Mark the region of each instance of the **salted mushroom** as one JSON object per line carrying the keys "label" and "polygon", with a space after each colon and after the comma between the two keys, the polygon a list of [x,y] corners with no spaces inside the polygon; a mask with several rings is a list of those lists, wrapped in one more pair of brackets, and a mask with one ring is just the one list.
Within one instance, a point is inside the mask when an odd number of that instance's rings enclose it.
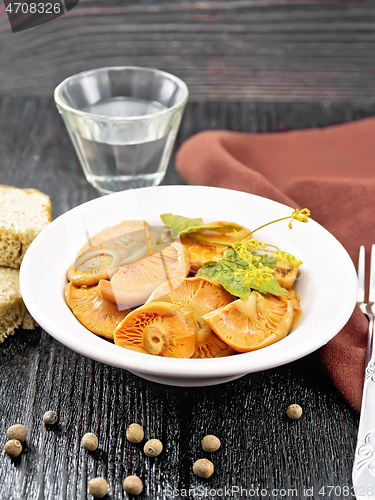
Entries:
{"label": "salted mushroom", "polygon": [[195,346],[196,323],[192,314],[183,314],[178,311],[177,307],[170,303],[156,302],[145,304],[133,311],[119,324],[114,333],[114,340],[116,345],[123,347],[132,349],[135,347],[138,351],[166,357],[185,358],[190,358],[194,354]]}
{"label": "salted mushroom", "polygon": [[228,305],[204,315],[203,318],[216,333],[221,340],[238,352],[246,352],[260,349],[280,340],[286,336],[298,321],[302,313],[299,303],[299,297],[292,288],[287,296],[276,296],[269,294],[261,294],[256,291],[252,291],[249,297],[245,300],[238,299]]}
{"label": "salted mushroom", "polygon": [[162,229],[154,228],[144,221],[123,221],[115,226],[108,227],[91,237],[78,253],[78,257],[72,267],[68,270],[67,278],[77,286],[93,286],[98,284],[101,279],[110,279],[118,269],[120,265],[124,265],[146,257],[160,250],[160,245],[165,246]]}
{"label": "salted mushroom", "polygon": [[205,262],[213,260],[220,260],[223,256],[225,249],[236,241],[247,236],[251,237],[250,230],[244,227],[234,223],[229,223],[221,221],[216,221],[207,225],[217,225],[230,224],[233,228],[227,232],[210,231],[194,232],[188,233],[181,237],[181,243],[185,246],[189,253],[189,257],[191,262],[190,272],[196,272]]}
{"label": "salted mushroom", "polygon": [[280,285],[282,287],[288,290],[293,287],[298,275],[299,269],[298,267],[292,269],[289,265],[282,262],[277,262],[274,269],[274,276]]}
{"label": "salted mushroom", "polygon": [[173,242],[165,247],[163,250],[151,256],[128,264],[120,267],[110,280],[100,280],[99,285],[102,298],[124,307],[136,307],[146,302],[154,290],[161,284],[174,278],[184,278],[189,274],[190,262],[186,249],[178,242]]}
{"label": "salted mushroom", "polygon": [[175,305],[182,314],[192,314],[197,324],[197,329],[195,347],[193,358],[210,358],[230,355],[233,354],[233,350],[217,336],[203,319],[203,315],[231,303],[235,298],[215,281],[201,277],[195,277],[182,280],[172,280],[159,286],[149,298],[149,302],[168,302]]}
{"label": "salted mushroom", "polygon": [[67,283],[65,290],[65,299],[68,306],[80,322],[84,326],[90,331],[113,341],[114,335],[114,331],[118,324],[126,317],[130,310],[126,309],[119,311],[117,305],[102,299],[98,286],[78,288],[72,283]]}

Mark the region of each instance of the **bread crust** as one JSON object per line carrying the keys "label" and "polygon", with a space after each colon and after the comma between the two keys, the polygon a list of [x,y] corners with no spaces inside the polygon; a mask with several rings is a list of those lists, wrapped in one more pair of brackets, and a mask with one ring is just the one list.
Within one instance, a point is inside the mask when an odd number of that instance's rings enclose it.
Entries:
{"label": "bread crust", "polygon": [[17,328],[34,329],[37,324],[27,310],[22,298],[19,286],[19,269],[25,252],[34,239],[52,220],[52,206],[49,196],[36,189],[30,188],[22,189],[12,186],[0,185],[0,322],[0,344],[7,337],[13,334]]}
{"label": "bread crust", "polygon": [[4,266],[19,270],[20,265],[28,247],[39,233],[52,221],[52,206],[49,196],[36,189],[30,188],[21,189],[13,186],[0,185],[0,266]]}
{"label": "bread crust", "polygon": [[44,198],[46,206],[46,216],[49,222],[52,222],[53,218],[52,206],[51,201],[49,196],[42,192],[36,189],[32,188],[18,188],[14,186],[9,186],[0,184],[0,188],[12,190],[18,190],[23,191],[29,193],[35,193],[39,194],[42,198]]}
{"label": "bread crust", "polygon": [[37,324],[27,310],[22,299],[19,286],[19,271],[14,269],[0,267],[0,343],[4,341],[6,337],[13,335],[17,328],[29,329],[34,329]]}

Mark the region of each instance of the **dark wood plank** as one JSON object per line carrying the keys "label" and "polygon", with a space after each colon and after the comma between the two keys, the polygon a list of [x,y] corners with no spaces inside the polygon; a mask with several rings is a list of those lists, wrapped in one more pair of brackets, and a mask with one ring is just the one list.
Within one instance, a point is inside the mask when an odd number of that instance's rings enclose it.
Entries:
{"label": "dark wood plank", "polygon": [[[8,424],[21,420],[29,429],[28,447],[20,459],[13,461],[3,455],[0,460],[0,496],[5,499],[28,498],[91,498],[87,493],[87,481],[96,474],[106,477],[110,485],[110,498],[122,498],[121,481],[129,473],[139,474],[145,482],[144,498],[157,499],[168,498],[168,491],[207,487],[216,490],[226,487],[235,492],[232,488],[295,489],[301,495],[303,488],[350,485],[350,468],[354,450],[357,416],[327,384],[310,358],[278,369],[247,376],[235,382],[213,388],[187,389],[163,387],[140,380],[128,373],[86,359],[61,346],[44,333],[37,330],[31,343],[28,335],[20,333],[1,347],[2,379],[1,396],[4,403],[1,430],[4,436]],[[204,482],[192,474],[191,467],[195,459],[210,456],[201,450],[200,439],[207,433],[214,433],[222,439],[222,449],[212,457],[217,471],[211,479]],[[128,443],[125,438],[125,427],[132,421],[141,422],[148,436],[160,437],[166,447],[163,454],[155,460],[145,457],[140,446]],[[80,446],[80,438],[88,429],[99,435],[99,452],[86,454]],[[304,417],[296,423],[285,418],[285,408],[296,400],[303,406]],[[40,417],[48,407],[59,412],[59,423],[56,429],[46,429]],[[30,378],[20,376],[27,355],[24,371]],[[269,497],[283,498],[281,493]]]}
{"label": "dark wood plank", "polygon": [[[55,217],[80,203],[97,197],[97,191],[87,183],[63,123],[51,98],[29,97],[31,98],[6,96],[0,99],[0,153],[1,183],[23,187],[33,187],[48,193],[51,197]],[[192,134],[208,129],[220,128],[248,132],[260,132],[290,130],[299,128],[320,127],[375,115],[375,102],[340,102],[308,103],[259,103],[253,102],[231,103],[227,102],[191,103],[186,107],[175,149]],[[163,184],[178,184],[183,182],[174,169],[173,156]]]}
{"label": "dark wood plank", "polygon": [[[335,498],[349,498],[342,488],[351,486],[351,469],[359,417],[334,389],[321,371],[315,355],[276,369],[249,375],[225,385],[203,388],[176,388],[157,385],[138,378],[127,372],[92,361],[66,348],[39,328],[32,332],[20,332],[0,345],[0,416],[0,431],[4,443],[7,426],[19,421],[25,424],[29,432],[25,453],[14,461],[0,453],[0,498],[6,500],[64,500],[93,498],[87,493],[87,482],[95,475],[106,476],[110,487],[109,500],[127,498],[122,491],[121,481],[129,473],[138,474],[144,480],[145,490],[141,497],[148,500],[161,500],[199,497],[202,488],[209,488],[206,498],[219,499],[223,488],[229,488],[227,498],[242,498],[235,488],[244,488],[251,493],[246,498],[281,499],[287,497],[281,490],[290,490],[289,497],[303,498],[304,488],[314,488],[314,498],[323,498],[318,493],[321,486],[337,486]],[[38,188],[51,195],[55,216],[97,195],[85,180],[65,129],[51,98],[3,97],[0,101],[0,183]],[[275,103],[197,103],[188,104],[177,143],[201,130],[220,127],[235,130],[259,132],[327,125],[374,115],[374,104],[364,103],[299,104]],[[201,451],[200,441],[205,433],[214,433],[222,439],[222,448],[212,456],[216,471],[208,481],[202,481],[193,475],[191,467],[195,460],[208,455]],[[145,457],[140,445],[131,445],[125,438],[125,427],[134,420],[144,425],[147,437],[160,437],[165,447],[163,454],[155,460]],[[88,430],[98,433],[100,450],[92,455],[84,452],[79,441]],[[293,401],[303,406],[304,415],[299,421],[293,422],[284,417],[286,408]],[[57,410],[60,422],[56,428],[46,429],[42,421],[43,412],[50,409]],[[178,178],[172,163],[165,182],[175,183]],[[268,491],[262,498],[260,488]]]}
{"label": "dark wood plank", "polygon": [[41,95],[52,95],[54,87],[63,79],[80,71],[102,66],[135,65],[157,67],[174,73],[186,81],[193,101],[239,101],[300,101],[373,98],[375,36],[374,32],[375,6],[374,2],[312,2],[247,0],[204,2],[191,1],[125,2],[114,0],[81,0],[78,6],[65,16],[54,21],[17,34],[11,34],[4,7],[0,6],[0,67],[7,70],[0,72],[0,94]]}

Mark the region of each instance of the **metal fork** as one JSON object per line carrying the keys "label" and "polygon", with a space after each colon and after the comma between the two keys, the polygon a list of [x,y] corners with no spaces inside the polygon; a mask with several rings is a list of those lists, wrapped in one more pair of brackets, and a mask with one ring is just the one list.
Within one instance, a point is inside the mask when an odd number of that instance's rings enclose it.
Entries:
{"label": "metal fork", "polygon": [[367,344],[365,376],[358,434],[352,474],[354,493],[357,499],[365,500],[370,499],[375,499],[375,348],[375,344],[373,340],[374,333],[375,297],[375,245],[372,245],[371,254],[370,279],[368,300],[366,302],[365,285],[365,251],[364,246],[360,247],[358,266],[358,287],[357,302],[363,313],[369,318],[369,326]]}

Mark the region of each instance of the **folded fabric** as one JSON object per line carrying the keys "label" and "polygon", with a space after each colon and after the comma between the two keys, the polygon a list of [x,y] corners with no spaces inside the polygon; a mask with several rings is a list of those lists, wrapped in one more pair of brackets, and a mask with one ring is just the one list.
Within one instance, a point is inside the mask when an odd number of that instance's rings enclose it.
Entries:
{"label": "folded fabric", "polygon": [[[182,145],[176,156],[176,170],[188,184],[222,187],[244,191],[263,196],[288,205],[294,208],[307,206],[311,210],[313,218],[334,235],[347,250],[353,261],[357,262],[359,245],[364,244],[368,252],[375,239],[375,211],[373,207],[375,196],[375,118],[319,129],[261,134],[242,133],[225,131],[209,131],[195,135]],[[336,387],[353,408],[360,411],[364,372],[367,330],[368,321],[357,307],[347,325],[326,345],[320,350],[321,360]],[[366,257],[369,262],[369,252]]]}

